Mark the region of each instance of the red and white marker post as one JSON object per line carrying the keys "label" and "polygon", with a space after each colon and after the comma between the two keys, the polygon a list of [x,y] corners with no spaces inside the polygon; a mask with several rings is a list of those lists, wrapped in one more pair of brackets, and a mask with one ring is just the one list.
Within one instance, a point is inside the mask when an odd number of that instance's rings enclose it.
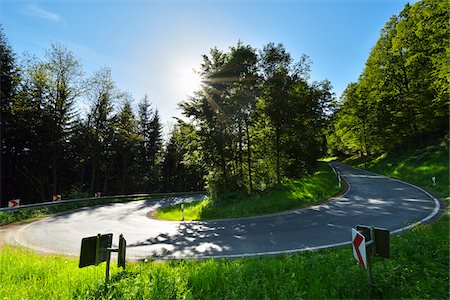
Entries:
{"label": "red and white marker post", "polygon": [[53,196],[52,200],[55,201],[60,201],[61,199],[61,195],[60,194],[58,195],[53,195]]}
{"label": "red and white marker post", "polygon": [[8,207],[15,207],[20,206],[20,199],[11,199],[13,200],[9,200],[8,203]]}

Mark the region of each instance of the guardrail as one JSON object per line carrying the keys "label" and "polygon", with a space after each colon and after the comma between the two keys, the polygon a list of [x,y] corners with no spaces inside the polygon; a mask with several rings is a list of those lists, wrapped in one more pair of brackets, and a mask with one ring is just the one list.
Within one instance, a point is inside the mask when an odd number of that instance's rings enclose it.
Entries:
{"label": "guardrail", "polygon": [[174,193],[165,193],[143,194],[121,195],[110,196],[96,197],[73,199],[55,201],[51,201],[31,204],[21,205],[13,207],[8,207],[0,208],[0,212],[11,211],[15,211],[25,209],[37,208],[42,207],[49,206],[53,206],[76,202],[93,201],[98,201],[111,199],[136,198],[153,198],[164,197],[162,198],[171,197],[181,196],[198,195],[203,195],[207,192],[176,192]]}

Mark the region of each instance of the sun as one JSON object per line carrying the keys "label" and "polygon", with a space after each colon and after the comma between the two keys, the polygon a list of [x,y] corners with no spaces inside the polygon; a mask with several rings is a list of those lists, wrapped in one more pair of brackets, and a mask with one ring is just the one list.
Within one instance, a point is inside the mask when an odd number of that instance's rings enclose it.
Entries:
{"label": "sun", "polygon": [[189,95],[200,89],[201,85],[201,78],[199,74],[191,67],[188,67],[184,68],[180,68],[178,74],[179,72],[178,81],[179,79],[178,85],[179,83],[180,88],[185,94]]}

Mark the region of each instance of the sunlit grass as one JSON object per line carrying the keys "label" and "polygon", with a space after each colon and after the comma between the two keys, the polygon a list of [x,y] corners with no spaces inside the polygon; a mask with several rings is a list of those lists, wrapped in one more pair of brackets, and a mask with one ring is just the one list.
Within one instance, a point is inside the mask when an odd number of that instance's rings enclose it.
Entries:
{"label": "sunlit grass", "polygon": [[330,162],[337,160],[338,160],[338,157],[334,156],[335,157],[328,157],[320,159],[320,161],[327,162],[327,163]]}
{"label": "sunlit grass", "polygon": [[[190,203],[184,203],[184,214],[185,220],[200,220],[202,213],[203,209],[210,204],[210,199],[206,199],[201,201],[194,201]],[[181,204],[177,204],[168,208],[161,209],[156,212],[156,217],[161,219],[170,220],[181,220],[182,218]]]}
{"label": "sunlit grass", "polygon": [[[359,160],[349,160],[348,162],[353,164],[361,168],[365,168],[377,173],[396,178],[415,184],[445,198],[449,197],[449,148],[447,142],[443,141],[442,143],[418,149],[395,152],[381,155],[372,159],[363,161]],[[436,177],[436,184],[433,184],[432,177]]]}
{"label": "sunlit grass", "polygon": [[[261,193],[250,197],[238,193],[226,195],[220,200],[214,201],[210,199],[184,204],[185,220],[201,220],[244,217],[254,216],[278,212],[287,210],[316,204],[325,200],[338,193],[339,189],[335,174],[327,164],[321,163],[318,171],[313,175],[300,180],[291,180],[284,184],[283,186],[265,193]],[[180,221],[182,216],[180,204],[159,210],[155,213],[158,218],[170,220],[176,220]]]}

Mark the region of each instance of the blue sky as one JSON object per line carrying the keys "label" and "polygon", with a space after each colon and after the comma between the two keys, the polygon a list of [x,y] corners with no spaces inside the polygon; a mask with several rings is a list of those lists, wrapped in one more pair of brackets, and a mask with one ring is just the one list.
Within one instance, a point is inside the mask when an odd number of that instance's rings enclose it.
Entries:
{"label": "blue sky", "polygon": [[282,42],[296,61],[304,53],[310,56],[313,63],[311,80],[330,80],[338,98],[349,82],[356,81],[372,48],[378,39],[380,31],[390,17],[399,13],[408,1],[394,0],[358,0],[349,1],[339,0],[297,1],[219,0],[207,1],[195,0],[173,1],[169,0],[91,1],[25,1],[1,0],[0,15],[4,31],[15,52],[19,54],[26,52],[42,57],[52,42],[64,43],[80,59],[87,77],[102,66],[110,67],[118,87],[131,93],[137,101],[147,94],[155,107],[160,111],[163,123],[167,125],[173,116],[181,116],[176,104],[185,99],[196,89],[197,79],[193,70],[199,67],[202,54],[206,54],[214,45],[225,51],[240,40],[258,49],[269,42]]}

